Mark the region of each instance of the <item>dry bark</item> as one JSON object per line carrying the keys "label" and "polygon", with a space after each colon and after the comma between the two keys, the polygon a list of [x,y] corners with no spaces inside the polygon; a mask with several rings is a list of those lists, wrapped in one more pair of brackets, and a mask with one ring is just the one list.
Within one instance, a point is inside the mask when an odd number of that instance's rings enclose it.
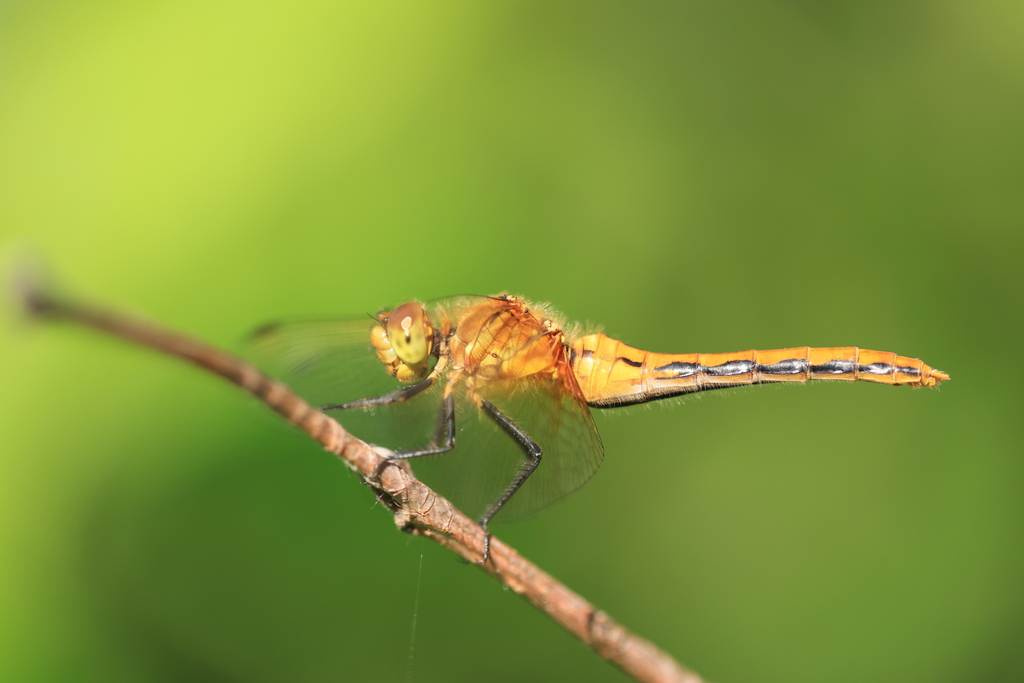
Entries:
{"label": "dry bark", "polygon": [[399,529],[431,539],[468,560],[535,606],[599,655],[638,681],[701,683],[702,679],[646,640],[635,635],[495,537],[491,540],[489,561],[482,565],[485,532],[479,525],[400,466],[386,467],[376,481],[369,478],[388,451],[370,446],[347,432],[337,421],[305,402],[285,385],[263,374],[254,366],[228,352],[178,332],[122,314],[50,295],[44,288],[22,282],[19,293],[22,304],[37,317],[80,324],[183,359],[217,375],[250,392],[361,475],[392,514]]}

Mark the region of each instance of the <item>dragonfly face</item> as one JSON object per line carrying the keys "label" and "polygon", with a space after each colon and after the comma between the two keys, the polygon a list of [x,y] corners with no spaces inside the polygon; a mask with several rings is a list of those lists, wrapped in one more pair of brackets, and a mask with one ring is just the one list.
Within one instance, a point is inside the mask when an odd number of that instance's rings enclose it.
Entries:
{"label": "dragonfly face", "polygon": [[[368,436],[352,420],[360,414],[395,418],[380,443],[393,448],[417,415],[429,421],[411,447],[396,451],[389,461],[441,454],[449,475],[423,479],[469,512],[482,512],[483,527],[500,511],[507,517],[523,517],[580,488],[599,467],[604,451],[589,409],[640,403],[700,391],[752,384],[825,380],[864,381],[894,385],[936,386],[950,377],[916,359],[854,347],[798,348],[718,354],[659,354],[637,349],[599,333],[575,338],[568,336],[550,313],[516,296],[458,296],[423,304],[411,302],[377,315],[368,330],[367,321],[317,321],[266,326],[252,337],[258,364],[324,410],[346,410],[342,421],[358,436]],[[436,485],[447,477],[451,487]]]}
{"label": "dragonfly face", "polygon": [[377,356],[391,375],[403,383],[411,383],[424,378],[428,371],[428,361],[434,350],[434,329],[422,305],[415,302],[408,302],[389,312],[381,312],[376,319],[380,322],[371,329],[370,340],[376,352]]}

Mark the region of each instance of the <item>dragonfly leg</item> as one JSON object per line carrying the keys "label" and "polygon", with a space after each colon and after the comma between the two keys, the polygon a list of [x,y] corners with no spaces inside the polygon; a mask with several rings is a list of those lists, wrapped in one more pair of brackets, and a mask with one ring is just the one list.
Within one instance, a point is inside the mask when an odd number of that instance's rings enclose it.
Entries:
{"label": "dragonfly leg", "polygon": [[379,397],[361,399],[342,404],[327,404],[320,407],[322,412],[333,410],[345,410],[360,407],[367,407],[387,404],[406,401],[429,388],[434,380],[434,376],[429,376],[418,383],[402,387]]}
{"label": "dragonfly leg", "polygon": [[478,522],[485,532],[484,549],[483,558],[480,564],[486,564],[489,559],[491,534],[488,529],[489,522],[512,497],[519,489],[540,464],[542,457],[542,450],[533,439],[495,406],[487,400],[481,400],[481,407],[487,415],[493,419],[501,428],[519,443],[527,457],[527,461],[522,465],[510,483],[497,499],[493,502]]}
{"label": "dragonfly leg", "polygon": [[371,475],[369,479],[377,479],[385,467],[395,461],[440,454],[451,451],[455,444],[455,422],[454,395],[450,392],[443,400],[438,418],[438,422],[434,437],[427,448],[409,451],[398,451],[383,459],[377,466]]}

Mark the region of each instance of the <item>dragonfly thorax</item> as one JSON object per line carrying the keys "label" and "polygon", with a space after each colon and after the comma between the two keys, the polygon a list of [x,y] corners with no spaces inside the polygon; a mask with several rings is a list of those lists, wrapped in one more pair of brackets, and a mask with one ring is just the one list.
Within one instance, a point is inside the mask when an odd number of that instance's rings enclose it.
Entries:
{"label": "dragonfly thorax", "polygon": [[371,343],[379,360],[383,363],[388,372],[401,382],[410,383],[423,378],[428,373],[428,361],[434,349],[434,329],[422,306],[414,301],[400,306],[389,312],[382,312],[377,317],[379,324],[371,329]]}

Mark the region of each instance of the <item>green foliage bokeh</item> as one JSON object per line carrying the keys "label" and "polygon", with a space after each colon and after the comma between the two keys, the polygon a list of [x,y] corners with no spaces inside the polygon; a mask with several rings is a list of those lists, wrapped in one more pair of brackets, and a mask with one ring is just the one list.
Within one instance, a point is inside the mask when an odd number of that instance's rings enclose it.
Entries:
{"label": "green foliage bokeh", "polygon": [[[496,528],[498,534],[610,614],[714,681],[1024,681],[1023,394],[1010,359],[1023,345],[1024,16],[1012,2],[539,3],[6,2],[0,8],[0,238],[7,257],[38,250],[67,289],[231,347],[251,326],[281,316],[357,315],[411,298],[508,291],[553,304],[567,316],[651,350],[684,352],[856,344],[922,358],[954,376],[939,392],[837,384],[721,391],[680,405],[597,415],[607,461],[586,490],[532,521]],[[30,326],[7,314],[0,351],[0,679],[7,681],[621,680],[622,676],[492,581],[427,542],[398,534],[369,491],[332,458],[283,429],[231,386],[179,363],[79,329]]]}

